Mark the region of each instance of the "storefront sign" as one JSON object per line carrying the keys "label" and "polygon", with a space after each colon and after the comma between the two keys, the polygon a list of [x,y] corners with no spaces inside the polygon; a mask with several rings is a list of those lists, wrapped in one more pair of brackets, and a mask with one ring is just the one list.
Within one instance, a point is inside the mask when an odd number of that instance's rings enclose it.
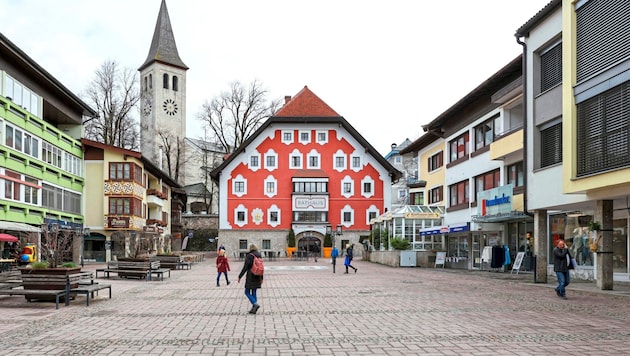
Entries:
{"label": "storefront sign", "polygon": [[293,196],[293,210],[303,210],[328,211],[328,196],[307,196],[302,195],[298,196]]}
{"label": "storefront sign", "polygon": [[504,214],[512,212],[513,193],[513,184],[509,184],[500,187],[491,189],[477,193],[477,212],[479,216],[487,216]]}
{"label": "storefront sign", "polygon": [[407,212],[403,215],[405,219],[440,219],[441,215],[437,213],[423,213],[411,212]]}
{"label": "storefront sign", "polygon": [[420,236],[424,236],[441,234],[445,234],[463,232],[470,230],[469,223],[462,223],[458,224],[453,224],[446,226],[433,227],[420,230]]}
{"label": "storefront sign", "polygon": [[108,217],[108,227],[111,228],[129,228],[129,217]]}

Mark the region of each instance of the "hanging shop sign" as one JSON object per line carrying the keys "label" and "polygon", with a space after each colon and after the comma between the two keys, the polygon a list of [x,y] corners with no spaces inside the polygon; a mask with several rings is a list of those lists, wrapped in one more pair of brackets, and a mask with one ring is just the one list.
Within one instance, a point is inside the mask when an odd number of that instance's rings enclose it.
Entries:
{"label": "hanging shop sign", "polygon": [[108,228],[129,228],[129,217],[108,217]]}
{"label": "hanging shop sign", "polygon": [[503,186],[483,191],[477,193],[477,214],[480,216],[490,216],[506,214],[512,212],[513,208],[513,184],[508,184]]}
{"label": "hanging shop sign", "polygon": [[434,235],[443,234],[449,234],[462,232],[469,231],[470,227],[468,222],[465,223],[451,224],[447,226],[440,226],[423,229],[419,230],[420,236]]}

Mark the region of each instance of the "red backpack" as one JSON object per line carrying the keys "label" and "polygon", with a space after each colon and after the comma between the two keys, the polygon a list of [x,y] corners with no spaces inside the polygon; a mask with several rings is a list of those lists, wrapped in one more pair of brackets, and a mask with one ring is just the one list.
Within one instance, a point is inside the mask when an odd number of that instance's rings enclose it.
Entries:
{"label": "red backpack", "polygon": [[264,266],[262,258],[261,258],[257,256],[252,253],[253,261],[253,263],[251,269],[251,273],[257,276],[263,276],[264,272]]}

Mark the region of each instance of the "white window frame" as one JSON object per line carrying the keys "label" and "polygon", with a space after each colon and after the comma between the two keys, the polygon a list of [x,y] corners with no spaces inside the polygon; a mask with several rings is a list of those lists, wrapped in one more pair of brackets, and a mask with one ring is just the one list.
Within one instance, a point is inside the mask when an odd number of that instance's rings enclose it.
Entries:
{"label": "white window frame", "polygon": [[[281,142],[284,144],[292,144],[294,141],[294,131],[292,130],[282,130],[281,133]],[[285,138],[285,135],[290,135],[290,138]]]}
{"label": "white window frame", "polygon": [[[347,169],[347,155],[341,150],[339,150],[334,154],[333,159],[333,169],[339,172],[341,172]],[[343,162],[341,166],[338,166],[337,163],[338,158],[342,158]]]}
{"label": "white window frame", "polygon": [[370,218],[370,213],[375,213],[375,217],[377,218],[380,214],[380,210],[374,205],[370,205],[370,207],[366,210],[365,215],[365,220],[368,225],[371,223]]}
{"label": "white window frame", "polygon": [[[326,130],[317,130],[315,136],[316,134],[316,143],[323,145],[328,143],[328,131]],[[320,135],[321,135],[325,136],[321,139],[320,140]]]}
{"label": "white window frame", "polygon": [[[243,204],[239,204],[234,210],[234,222],[237,226],[241,227],[245,226],[248,222],[248,210]],[[244,218],[244,220],[238,220],[238,213],[242,211]]]}
{"label": "white window frame", "polygon": [[[295,149],[290,153],[289,158],[289,168],[292,169],[302,169],[303,167],[303,157],[302,153],[299,150]],[[295,157],[299,158],[299,165],[294,165],[294,158],[297,158]]]}
{"label": "white window frame", "polygon": [[[271,149],[267,151],[267,152],[264,156],[264,168],[269,171],[273,171],[277,169],[278,167],[278,154],[273,150]],[[268,158],[270,158],[273,157],[274,159],[274,165],[268,165]]]}
{"label": "white window frame", "polygon": [[[250,154],[249,160],[247,163],[250,170],[255,171],[259,170],[261,167],[261,157],[260,153],[255,153],[251,155]],[[252,165],[252,158],[255,157],[257,158],[257,162],[258,164],[256,166]]]}
{"label": "white window frame", "polygon": [[[354,194],[354,180],[349,176],[345,176],[342,180],[340,190],[341,188],[340,194],[346,198],[351,198]],[[346,192],[344,189],[346,184],[350,184],[351,190],[350,188],[350,192]]]}
{"label": "white window frame", "polygon": [[[354,219],[355,213],[354,215],[354,210],[350,205],[346,205],[342,208],[340,212],[341,219],[341,223],[344,227],[348,228],[354,225]],[[346,221],[345,218],[344,213],[350,213],[350,221]]]}
{"label": "white window frame", "polygon": [[[307,168],[310,169],[321,169],[321,155],[316,151],[314,150],[312,150],[308,153],[307,158]],[[317,158],[317,164],[315,165],[311,165],[311,158]]]}
{"label": "white window frame", "polygon": [[[272,227],[276,227],[280,225],[281,223],[281,213],[280,209],[277,205],[273,204],[268,208],[267,213],[267,221],[268,225]],[[271,215],[274,211],[275,212],[277,217],[277,221],[272,221],[271,216]]]}
{"label": "white window frame", "polygon": [[[247,179],[243,177],[243,176],[239,174],[238,176],[233,179],[232,184],[232,194],[236,196],[241,197],[247,194]],[[241,192],[236,190],[237,183],[243,183],[243,191]]]}
{"label": "white window frame", "polygon": [[[361,194],[366,198],[371,198],[375,193],[375,182],[371,177],[367,176],[361,181]],[[365,183],[369,183],[371,187],[371,191],[366,193],[365,188]]]}
{"label": "white window frame", "polygon": [[[278,185],[277,180],[271,175],[270,175],[265,178],[264,183],[264,194],[270,198],[271,198],[277,195],[277,189]],[[269,184],[273,184],[273,188],[272,191],[269,191],[268,186],[269,188]]]}
{"label": "white window frame", "polygon": [[[304,145],[311,143],[311,131],[309,130],[299,130],[298,133],[298,142]],[[308,137],[305,139],[301,136],[305,135]]]}
{"label": "white window frame", "polygon": [[[363,163],[360,155],[351,155],[350,161],[351,169],[355,172],[361,171]],[[355,161],[358,160],[358,166],[355,166]]]}

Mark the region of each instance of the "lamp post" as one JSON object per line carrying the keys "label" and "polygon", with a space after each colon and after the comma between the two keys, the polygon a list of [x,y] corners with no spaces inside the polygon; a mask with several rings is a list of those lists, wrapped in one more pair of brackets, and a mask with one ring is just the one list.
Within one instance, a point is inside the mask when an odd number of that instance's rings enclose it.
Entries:
{"label": "lamp post", "polygon": [[89,227],[85,227],[82,231],[81,241],[80,254],[80,261],[81,267],[84,267],[84,241],[86,236],[90,236],[90,229]]}
{"label": "lamp post", "polygon": [[337,228],[333,231],[331,225],[326,225],[326,234],[330,236],[332,240],[332,245],[335,246],[335,235],[338,236],[344,235],[343,234],[343,226],[340,224],[339,224],[335,227]]}

